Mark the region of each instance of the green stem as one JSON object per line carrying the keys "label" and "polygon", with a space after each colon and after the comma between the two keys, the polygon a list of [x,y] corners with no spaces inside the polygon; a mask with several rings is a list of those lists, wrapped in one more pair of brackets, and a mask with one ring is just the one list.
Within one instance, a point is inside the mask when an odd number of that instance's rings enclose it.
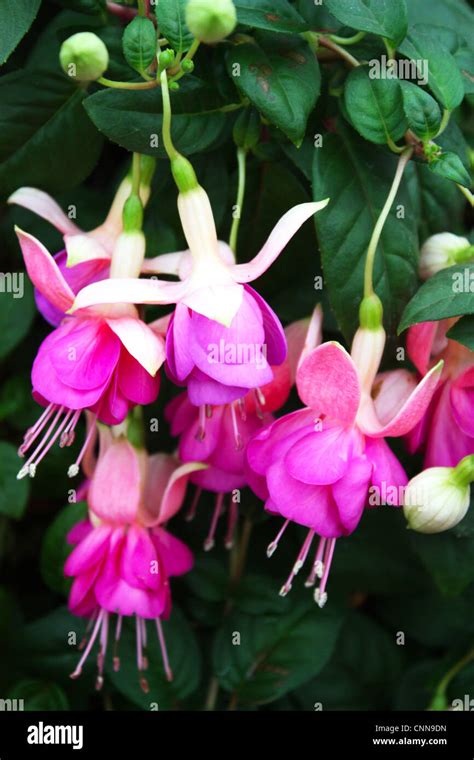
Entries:
{"label": "green stem", "polygon": [[474,195],[468,189],[461,185],[457,183],[456,184],[457,186],[466,198],[472,207],[474,207]]}
{"label": "green stem", "polygon": [[331,39],[327,37],[321,36],[319,39],[319,44],[335,52],[342,58],[352,66],[356,67],[360,65],[359,61],[346,50],[335,43]]}
{"label": "green stem", "polygon": [[406,146],[397,146],[390,136],[387,135],[387,144],[391,151],[395,153],[400,154],[404,151]]}
{"label": "green stem", "polygon": [[450,669],[442,678],[437,687],[431,704],[435,703],[440,700],[446,700],[446,691],[451,681],[470,661],[474,659],[474,648],[473,648]]}
{"label": "green stem", "polygon": [[466,456],[458,462],[452,473],[452,481],[457,487],[466,488],[474,481],[474,454]]}
{"label": "green stem", "polygon": [[141,16],[146,17],[146,5],[145,0],[138,0],[138,15]]}
{"label": "green stem", "polygon": [[388,39],[384,38],[383,37],[384,44],[387,52],[387,56],[389,60],[394,60],[395,58],[396,48],[392,46]]}
{"label": "green stem", "polygon": [[218,679],[213,675],[210,680],[207,694],[204,707],[204,711],[214,711],[216,705],[219,689],[219,683]]}
{"label": "green stem", "polygon": [[442,133],[446,128],[449,122],[451,114],[451,110],[445,109],[443,111],[442,117],[438,131],[435,136],[436,137],[442,134]]}
{"label": "green stem", "polygon": [[172,76],[170,81],[175,82],[182,78],[187,72],[182,70],[182,62],[192,60],[198,49],[200,45],[200,41],[195,38],[190,48],[181,62],[180,66],[180,70],[173,76]]}
{"label": "green stem", "polygon": [[132,162],[132,180],[131,195],[139,195],[140,186],[141,166],[141,157],[139,153],[133,153]]}
{"label": "green stem", "polygon": [[149,81],[141,82],[130,82],[116,81],[108,79],[104,77],[97,78],[97,82],[107,87],[111,88],[129,90],[146,90],[154,88],[160,85],[155,79]]}
{"label": "green stem", "polygon": [[364,281],[364,297],[368,297],[374,293],[373,284],[373,272],[375,256],[378,243],[385,223],[398,190],[403,174],[405,168],[413,152],[413,148],[409,147],[404,150],[399,159],[394,179],[386,201],[378,218],[368,246],[365,268]]}
{"label": "green stem", "polygon": [[161,72],[160,79],[162,92],[163,110],[163,116],[162,133],[164,146],[170,161],[178,158],[179,154],[172,141],[171,134],[171,107],[168,83],[167,71],[165,70]]}
{"label": "green stem", "polygon": [[355,44],[364,38],[366,34],[366,32],[361,31],[351,37],[341,37],[337,35],[328,35],[329,39],[335,43],[339,45],[349,46]]}
{"label": "green stem", "polygon": [[238,168],[238,183],[236,203],[236,207],[237,215],[233,217],[229,241],[229,245],[233,252],[236,253],[238,232],[239,228],[245,192],[246,174],[246,151],[242,148],[238,148],[237,152]]}

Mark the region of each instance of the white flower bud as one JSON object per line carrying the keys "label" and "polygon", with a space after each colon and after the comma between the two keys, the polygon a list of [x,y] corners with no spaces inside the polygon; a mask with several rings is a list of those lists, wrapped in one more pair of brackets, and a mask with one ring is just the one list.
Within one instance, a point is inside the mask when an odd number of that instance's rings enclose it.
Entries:
{"label": "white flower bud", "polygon": [[237,21],[236,10],[232,0],[189,0],[186,9],[186,23],[191,33],[199,40],[206,43],[215,43],[227,37],[235,28]]}
{"label": "white flower bud", "polygon": [[90,32],[82,32],[73,35],[64,41],[61,47],[59,56],[61,65],[65,73],[75,80],[83,82],[94,81],[101,77],[108,67],[109,61],[109,56],[107,48],[102,40],[96,35]]}
{"label": "white flower bud", "polygon": [[474,257],[474,249],[467,238],[458,236],[448,232],[444,232],[429,237],[424,243],[420,251],[419,272],[422,279],[428,279],[439,271],[445,268],[464,261],[468,261]]}
{"label": "white flower bud", "polygon": [[435,467],[425,470],[411,480],[405,490],[404,503],[404,513],[410,527],[415,531],[428,534],[442,532],[455,526],[463,519],[469,507],[470,499],[470,486],[468,482],[461,482],[455,475],[455,468],[447,467]]}

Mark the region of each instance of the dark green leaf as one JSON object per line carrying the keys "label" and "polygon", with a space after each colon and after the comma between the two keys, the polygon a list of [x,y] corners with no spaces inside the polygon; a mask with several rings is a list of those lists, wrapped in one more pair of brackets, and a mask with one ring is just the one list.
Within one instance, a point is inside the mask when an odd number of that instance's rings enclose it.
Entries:
{"label": "dark green leaf", "polygon": [[454,56],[460,70],[463,79],[465,94],[474,94],[474,52],[467,48],[460,48]]}
{"label": "dark green leaf", "polygon": [[103,14],[106,7],[106,0],[55,0],[63,7],[72,11],[93,15]]}
{"label": "dark green leaf", "polygon": [[359,66],[352,71],[347,78],[344,90],[344,101],[350,120],[359,133],[369,141],[384,144],[390,139],[394,142],[401,138],[408,126],[403,107],[402,91],[398,80],[392,79],[373,78],[369,66]]}
{"label": "dark green leaf", "polygon": [[470,315],[462,318],[447,332],[447,337],[464,345],[472,351],[474,351],[474,315]]}
{"label": "dark green leaf", "polygon": [[308,29],[308,25],[303,17],[285,0],[261,0],[257,3],[253,0],[237,0],[234,2],[237,12],[238,23],[248,26],[271,31],[288,32],[298,33]]}
{"label": "dark green leaf", "polygon": [[258,704],[273,701],[317,674],[327,662],[333,651],[342,621],[342,614],[329,605],[321,611],[311,602],[288,605],[286,599],[281,601],[282,612],[257,616],[235,611],[230,615],[216,635],[213,653],[214,670],[221,686],[226,690],[233,693],[239,704]]}
{"label": "dark green leaf", "polygon": [[51,682],[30,679],[20,681],[14,685],[8,694],[8,699],[22,700],[23,704],[22,708],[26,711],[64,711],[69,709],[69,704],[66,695],[61,687],[56,684]]}
{"label": "dark green leaf", "polygon": [[179,53],[187,51],[191,45],[193,40],[193,36],[189,31],[186,25],[185,18],[185,7],[188,0],[159,0],[156,6],[156,15],[161,35],[167,38],[174,50]]}
{"label": "dark green leaf", "polygon": [[87,506],[85,502],[70,504],[59,512],[46,531],[43,541],[40,559],[40,568],[44,582],[53,590],[62,594],[67,594],[71,581],[64,576],[64,564],[73,547],[67,541],[66,537],[70,530],[78,523],[87,517]]}
{"label": "dark green leaf", "polygon": [[439,41],[424,32],[424,26],[417,25],[410,30],[410,34],[400,47],[400,52],[414,61],[421,62],[427,66],[428,77],[428,86],[445,108],[451,110],[460,104],[464,96],[464,84],[457,63],[447,49],[442,46]]}
{"label": "dark green leaf", "polygon": [[445,178],[469,188],[471,187],[472,183],[470,176],[458,155],[452,152],[445,152],[439,157],[428,163],[428,168],[434,173]]}
{"label": "dark green leaf", "polygon": [[12,272],[0,274],[0,333],[2,337],[0,344],[0,358],[7,356],[24,338],[29,330],[35,315],[35,306],[32,287],[24,272]]}
{"label": "dark green leaf", "polygon": [[239,89],[271,123],[278,127],[295,143],[299,143],[303,138],[308,117],[316,102],[320,88],[320,77],[319,68],[315,57],[306,43],[298,38],[266,33],[259,36],[260,44],[248,43],[240,44],[227,51],[227,66],[229,74]]}
{"label": "dark green leaf", "polygon": [[414,548],[425,566],[432,576],[441,593],[448,595],[458,595],[474,580],[474,537],[460,538],[452,530],[441,534],[427,535],[418,534],[413,532],[411,536]]}
{"label": "dark green leaf", "polygon": [[139,16],[136,16],[127,26],[123,35],[123,52],[128,64],[134,69],[140,73],[145,72],[155,58],[157,43],[155,27],[150,19]]}
{"label": "dark green leaf", "polygon": [[[323,271],[332,307],[345,336],[350,337],[358,326],[358,309],[363,290],[363,274],[367,247],[375,224],[389,191],[396,168],[396,159],[377,148],[364,142],[341,123],[337,134],[324,136],[324,147],[314,151],[313,177],[313,195],[316,201],[326,197],[331,199],[327,207],[315,217],[322,257]],[[416,256],[417,242],[415,214],[406,190],[402,184],[383,230],[375,259],[374,286],[384,305],[384,321],[389,331],[395,330],[401,311],[415,288],[417,264]]]}
{"label": "dark green leaf", "polygon": [[355,29],[372,33],[389,39],[398,45],[405,36],[407,31],[407,9],[405,0],[352,0],[348,2],[344,0],[325,0],[325,6],[339,21]]}
{"label": "dark green leaf", "polygon": [[424,240],[430,235],[450,229],[453,233],[463,233],[462,219],[464,207],[464,199],[455,184],[439,176],[433,174],[424,163],[412,162],[412,169],[415,188],[414,192],[419,204],[417,212],[419,227],[420,239]]}
{"label": "dark green leaf", "polygon": [[0,443],[0,516],[5,516],[16,519],[21,518],[25,509],[27,503],[29,491],[29,479],[17,480],[16,476],[20,468],[22,463],[18,456],[16,448],[9,443],[2,441]]}
{"label": "dark green leaf", "polygon": [[465,264],[450,267],[439,272],[422,285],[407,306],[403,314],[398,331],[400,333],[408,327],[419,322],[437,320],[474,313],[474,266]]}
{"label": "dark green leaf", "polygon": [[[161,130],[162,126],[162,109],[161,92],[158,88],[144,92],[106,91],[98,92],[86,99],[85,107],[96,127],[109,138],[128,150],[164,158],[167,154],[162,146]],[[172,137],[177,149],[184,154],[191,155],[206,150],[216,142],[226,125],[226,115],[218,110],[222,104],[215,92],[209,87],[193,80],[188,80],[177,93],[171,93],[171,101],[173,114],[172,127]]]}
{"label": "dark green leaf", "polygon": [[0,98],[2,105],[0,116],[0,128],[2,135],[2,142],[0,146],[0,192],[7,195],[20,185],[30,185],[54,192],[71,188],[87,177],[97,162],[102,146],[102,138],[90,121],[83,108],[84,91],[71,84],[67,77],[44,71],[33,72],[26,70],[13,73],[2,78],[0,85]]}
{"label": "dark green leaf", "polygon": [[26,2],[18,2],[18,0],[3,0],[1,9],[2,17],[2,22],[0,26],[0,65],[5,62],[29,29],[37,14],[42,0],[29,0]]}
{"label": "dark green leaf", "polygon": [[441,121],[441,111],[437,102],[430,95],[417,85],[408,81],[401,81],[403,101],[403,107],[408,121],[408,125],[413,132],[420,138],[424,140],[434,137],[438,132]]}
{"label": "dark green leaf", "polygon": [[[78,647],[84,636],[86,627],[84,619],[71,614],[65,606],[58,608],[41,618],[33,621],[24,627],[17,641],[18,650],[22,653],[22,664],[25,670],[35,675],[53,679],[61,684],[70,684],[70,675],[75,669],[81,655]],[[86,664],[82,679],[90,679],[96,666],[92,658]],[[94,681],[90,680],[91,688]]]}

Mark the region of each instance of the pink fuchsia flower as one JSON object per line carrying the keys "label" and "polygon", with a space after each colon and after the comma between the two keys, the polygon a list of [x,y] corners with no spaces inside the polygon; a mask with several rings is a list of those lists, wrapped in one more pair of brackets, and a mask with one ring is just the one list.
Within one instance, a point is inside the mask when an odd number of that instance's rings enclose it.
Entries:
{"label": "pink fuchsia flower", "polygon": [[182,506],[189,474],[203,465],[193,464],[180,465],[177,459],[167,454],[147,455],[145,451],[135,449],[124,437],[114,438],[110,430],[101,427],[100,455],[88,490],[89,520],[78,523],[67,538],[75,547],[65,563],[65,575],[74,578],[69,597],[69,608],[74,614],[89,617],[93,626],[91,635],[72,677],[78,677],[95,641],[99,640],[97,689],[102,686],[111,615],[117,615],[114,641],[113,664],[115,671],[120,667],[118,648],[123,617],[135,617],[137,641],[137,665],[142,689],[147,692],[146,668],[147,620],[153,621],[156,627],[167,678],[172,679],[161,622],[169,617],[171,608],[170,577],[182,575],[192,569],[193,559],[190,550],[164,527]]}
{"label": "pink fuchsia flower", "polygon": [[442,466],[453,467],[466,456],[474,453],[474,353],[456,341],[447,338],[446,333],[456,320],[443,320],[439,322],[420,323],[411,327],[408,332],[407,347],[408,354],[421,376],[425,376],[434,363],[442,359],[445,363],[439,386],[428,408],[419,423],[409,434],[407,438],[408,447],[411,452],[421,449],[425,451],[424,464],[425,468]]}
{"label": "pink fuchsia flower", "polygon": [[[65,248],[54,255],[55,261],[72,292],[76,294],[86,285],[109,277],[112,253],[117,240],[123,229],[122,220],[123,206],[131,191],[131,183],[128,178],[123,180],[118,189],[108,214],[103,223],[89,232],[84,232],[68,217],[52,197],[39,189],[27,187],[20,188],[11,195],[7,202],[26,208],[52,224],[63,236]],[[46,320],[54,326],[59,326],[65,314],[36,289],[35,296],[38,309]],[[141,188],[142,201],[146,203],[149,193],[149,188]]]}
{"label": "pink fuchsia flower", "polygon": [[382,356],[385,340],[384,329],[359,328],[354,338],[351,355],[337,342],[324,343],[308,354],[298,368],[296,380],[299,395],[306,407],[280,419],[258,434],[248,445],[247,454],[250,466],[259,474],[265,476],[269,493],[265,509],[286,519],[276,539],[268,547],[268,557],[273,554],[280,538],[290,521],[307,527],[309,531],[292,571],[280,592],[283,596],[290,590],[294,577],[304,564],[316,533],[321,537],[306,585],[313,586],[318,576],[320,584],[315,593],[315,600],[322,607],[327,600],[326,586],[337,537],[350,535],[357,526],[367,503],[370,487],[375,494],[391,494],[388,503],[398,506],[402,500],[402,487],[408,482],[405,472],[385,441],[385,437],[404,435],[417,424],[429,404],[437,385],[442,366],[435,367],[392,414],[391,418],[382,422],[376,408],[370,391]]}
{"label": "pink fuchsia flower", "polygon": [[[73,442],[75,428],[83,410],[89,409],[97,419],[109,424],[117,424],[123,421],[131,408],[137,404],[147,404],[155,400],[159,389],[158,370],[165,358],[163,338],[139,319],[138,312],[132,305],[115,303],[104,308],[85,309],[66,319],[42,343],[33,365],[32,376],[33,396],[46,409],[35,425],[27,432],[19,453],[23,457],[36,442],[35,448],[17,476],[34,475],[37,466],[57,439],[63,447]],[[17,230],[28,274],[36,288],[60,311],[67,312],[73,304],[74,295],[56,263],[42,244],[27,233]],[[91,425],[89,434],[76,462],[68,471],[71,476],[76,474],[94,429]]]}
{"label": "pink fuchsia flower", "polygon": [[93,305],[115,302],[116,297],[126,303],[177,303],[167,336],[167,371],[175,382],[187,385],[191,402],[196,405],[228,403],[242,397],[250,389],[264,385],[272,379],[271,366],[281,364],[286,357],[286,346],[280,322],[268,305],[248,284],[266,271],[301,225],[315,213],[325,207],[328,201],[301,204],[288,211],[278,223],[260,252],[251,262],[235,265],[232,252],[226,244],[218,241],[209,198],[201,186],[178,195],[178,207],[183,228],[189,247],[188,251],[160,256],[145,263],[146,271],[179,275],[181,282],[125,279],[121,281],[119,295],[107,281],[94,283],[83,289],[76,299],[74,308],[79,309]]}

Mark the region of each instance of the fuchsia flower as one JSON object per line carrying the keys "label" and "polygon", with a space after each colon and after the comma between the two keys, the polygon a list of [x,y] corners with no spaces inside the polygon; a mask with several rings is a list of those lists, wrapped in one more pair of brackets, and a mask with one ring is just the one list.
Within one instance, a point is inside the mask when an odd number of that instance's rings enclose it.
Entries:
{"label": "fuchsia flower", "polygon": [[[82,410],[88,409],[100,420],[108,424],[117,424],[123,421],[131,408],[137,404],[146,404],[155,400],[159,389],[158,370],[165,358],[163,339],[139,319],[138,313],[133,305],[116,303],[106,307],[83,309],[73,317],[67,317],[43,342],[35,359],[32,372],[33,395],[46,409],[34,426],[27,432],[19,453],[23,457],[42,434],[41,439],[19,473],[18,477],[34,476],[37,466],[58,438],[62,446],[69,446],[74,438],[74,431]],[[28,273],[34,285],[53,307],[63,313],[70,309],[74,301],[74,294],[57,264],[42,244],[33,237],[17,229],[17,233]],[[88,444],[88,437],[75,464],[70,467],[69,475],[75,475]],[[90,426],[89,437],[94,429]]]}
{"label": "fuchsia flower", "polygon": [[[299,396],[307,407],[281,418],[255,436],[248,446],[247,453],[250,466],[259,474],[265,476],[269,493],[266,509],[285,518],[283,527],[275,540],[268,547],[268,557],[274,552],[280,538],[290,521],[306,526],[309,531],[290,575],[280,592],[283,596],[290,590],[293,579],[305,561],[316,533],[321,537],[306,585],[313,586],[317,576],[321,582],[314,598],[322,608],[327,599],[326,586],[337,537],[351,534],[358,524],[367,500],[370,485],[380,493],[397,493],[407,482],[405,472],[385,441],[384,437],[404,435],[416,425],[429,405],[441,374],[441,365],[434,367],[408,397],[401,399],[397,410],[390,409],[389,420],[386,406],[376,405],[371,395],[372,385],[384,350],[385,334],[382,328],[372,330],[359,328],[354,338],[351,355],[337,342],[324,343],[307,354],[297,370],[296,380]],[[398,506],[402,500],[394,495],[388,502]]]}
{"label": "fuchsia flower", "polygon": [[69,607],[74,614],[91,618],[92,633],[72,677],[78,677],[95,641],[99,640],[97,689],[102,686],[110,620],[111,615],[117,615],[113,659],[114,670],[119,670],[118,646],[123,617],[136,617],[137,663],[142,690],[149,691],[144,672],[147,668],[146,647],[147,641],[146,620],[155,622],[167,678],[172,679],[162,628],[161,621],[168,618],[171,608],[169,577],[184,574],[192,568],[193,560],[190,550],[179,540],[171,535],[164,526],[179,510],[183,502],[189,473],[203,465],[192,463],[180,466],[177,459],[167,454],[148,455],[144,450],[136,450],[125,437],[114,438],[110,430],[101,426],[99,459],[88,488],[89,519],[77,524],[67,538],[75,547],[65,563],[65,575],[74,578],[69,599]]}
{"label": "fuchsia flower", "polygon": [[74,309],[81,309],[96,304],[114,303],[117,299],[124,303],[177,303],[169,328],[166,341],[167,372],[177,384],[187,384],[190,401],[195,405],[228,403],[242,397],[248,390],[267,384],[272,378],[271,365],[280,365],[286,358],[286,343],[280,322],[268,305],[248,284],[266,271],[301,225],[315,213],[326,206],[327,201],[300,204],[286,213],[278,223],[258,255],[249,263],[235,264],[232,252],[226,244],[218,241],[209,199],[202,187],[198,186],[178,196],[178,209],[190,251],[159,256],[145,263],[144,271],[179,275],[181,282],[125,279],[116,284],[109,281],[96,282],[83,289],[76,298]]}
{"label": "fuchsia flower", "polygon": [[[82,231],[63,211],[53,198],[39,189],[27,187],[20,188],[11,195],[7,202],[27,208],[52,224],[63,236],[65,248],[54,255],[54,259],[63,277],[75,295],[86,285],[109,277],[112,253],[116,242],[122,230],[122,212],[124,203],[130,193],[131,184],[129,179],[125,179],[120,185],[105,221],[98,227],[88,232]],[[59,326],[65,314],[36,288],[35,296],[38,309],[46,320],[54,326]],[[150,191],[142,189],[145,201]]]}
{"label": "fuchsia flower", "polygon": [[[454,467],[466,456],[474,453],[474,353],[461,344],[446,337],[446,333],[456,320],[443,320],[439,322],[419,323],[408,330],[407,347],[409,357],[421,375],[425,376],[429,368],[437,361],[444,359],[444,368],[440,384],[426,412],[416,427],[411,430],[407,439],[409,450],[413,452],[421,448],[425,449],[424,468],[443,466]],[[414,376],[403,370],[414,384]]]}

